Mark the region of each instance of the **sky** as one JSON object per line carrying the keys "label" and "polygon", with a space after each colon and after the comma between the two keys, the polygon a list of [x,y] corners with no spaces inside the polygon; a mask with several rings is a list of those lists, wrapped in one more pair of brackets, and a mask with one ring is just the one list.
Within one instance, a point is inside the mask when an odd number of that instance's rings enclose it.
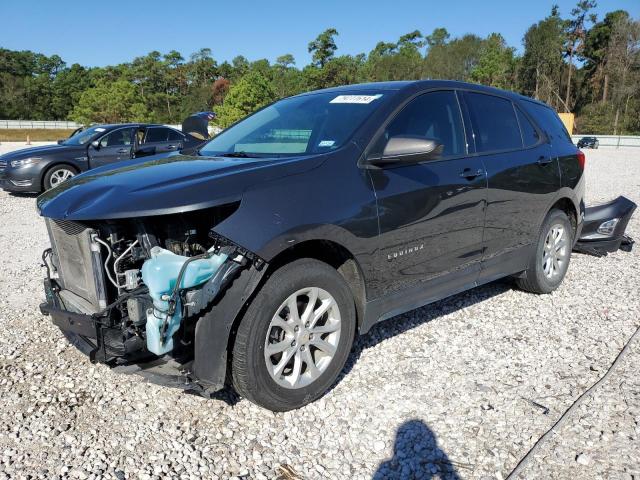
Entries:
{"label": "sky", "polygon": [[[523,35],[529,26],[548,15],[553,4],[558,3],[562,16],[567,16],[577,0],[395,0],[389,1],[337,0],[307,1],[302,0],[222,1],[218,2],[185,0],[172,2],[164,0],[108,1],[95,2],[84,0],[0,0],[0,47],[16,50],[31,50],[49,55],[58,54],[69,64],[78,63],[87,66],[103,66],[126,62],[155,50],[165,53],[176,49],[186,58],[193,52],[205,47],[210,47],[218,63],[242,54],[250,60],[266,58],[272,62],[281,54],[293,53],[299,68],[311,62],[306,45],[329,26],[337,29],[338,54],[368,53],[378,41],[395,42],[403,34],[418,29],[425,35],[440,27],[445,27],[453,37],[469,33],[485,36],[493,32],[500,32],[509,44],[521,52]],[[625,9],[636,19],[640,18],[640,0],[599,0],[596,11],[601,19],[608,10]]]}

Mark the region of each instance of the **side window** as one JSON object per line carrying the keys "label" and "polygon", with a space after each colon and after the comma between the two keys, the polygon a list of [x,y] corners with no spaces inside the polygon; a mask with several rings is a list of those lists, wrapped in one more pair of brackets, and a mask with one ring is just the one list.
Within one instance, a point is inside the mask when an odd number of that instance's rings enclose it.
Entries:
{"label": "side window", "polygon": [[477,153],[516,149],[522,148],[522,137],[512,102],[506,99],[491,95],[473,92],[469,92],[465,95],[473,125]]}
{"label": "side window", "polygon": [[104,136],[100,141],[100,147],[123,146],[127,146],[132,144],[133,142],[132,130],[127,128],[128,129],[123,129],[117,130]]}
{"label": "side window", "polygon": [[171,130],[167,128],[157,127],[151,127],[153,128],[148,128],[145,143],[149,143],[166,142],[170,131]]}
{"label": "side window", "polygon": [[173,130],[169,130],[168,139],[168,141],[181,141],[184,139],[182,134]]}
{"label": "side window", "polygon": [[516,108],[517,117],[518,119],[522,135],[523,143],[525,147],[529,147],[539,143],[540,137],[537,131],[533,125],[529,120],[522,112],[519,108]]}
{"label": "side window", "polygon": [[466,145],[464,137],[464,130],[460,110],[456,96],[453,91],[437,91],[424,94],[411,101],[393,120],[387,127],[385,133],[385,140],[395,136],[409,135],[422,137],[434,140],[442,145],[442,158],[457,156],[466,154]]}
{"label": "side window", "polygon": [[564,125],[554,110],[545,105],[528,101],[524,101],[523,103],[528,113],[530,113],[537,123],[547,134],[552,142],[572,143],[571,138]]}

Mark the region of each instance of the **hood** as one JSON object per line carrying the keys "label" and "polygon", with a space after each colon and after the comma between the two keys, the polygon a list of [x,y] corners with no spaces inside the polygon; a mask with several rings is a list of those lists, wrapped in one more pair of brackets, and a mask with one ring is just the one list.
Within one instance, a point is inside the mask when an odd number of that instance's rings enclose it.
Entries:
{"label": "hood", "polygon": [[169,156],[154,156],[118,163],[116,167],[98,168],[77,176],[40,195],[37,200],[38,208],[42,216],[55,219],[84,220],[114,219],[169,214],[197,210],[240,200],[244,191],[253,184],[303,172],[321,164],[325,156],[300,157],[281,159],[263,159],[190,156],[177,154]]}
{"label": "hood", "polygon": [[28,158],[36,156],[45,156],[64,152],[68,152],[80,150],[84,150],[87,147],[77,146],[70,146],[54,144],[50,144],[52,145],[37,146],[14,151],[5,154],[0,157],[7,160],[16,159]]}

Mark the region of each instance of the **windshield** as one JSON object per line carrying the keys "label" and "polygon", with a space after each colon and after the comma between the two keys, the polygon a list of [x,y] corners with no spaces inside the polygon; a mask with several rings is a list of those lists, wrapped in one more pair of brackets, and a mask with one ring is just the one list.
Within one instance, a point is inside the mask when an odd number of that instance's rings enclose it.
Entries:
{"label": "windshield", "polygon": [[263,157],[275,157],[322,153],[336,149],[342,146],[362,123],[381,103],[384,94],[377,93],[349,95],[334,93],[320,93],[284,99],[259,111],[219,134],[200,150],[200,154],[210,156],[221,155]]}
{"label": "windshield", "polygon": [[78,146],[83,145],[87,143],[94,137],[98,134],[106,131],[106,128],[98,126],[94,126],[77,133],[63,142],[61,143],[65,145]]}

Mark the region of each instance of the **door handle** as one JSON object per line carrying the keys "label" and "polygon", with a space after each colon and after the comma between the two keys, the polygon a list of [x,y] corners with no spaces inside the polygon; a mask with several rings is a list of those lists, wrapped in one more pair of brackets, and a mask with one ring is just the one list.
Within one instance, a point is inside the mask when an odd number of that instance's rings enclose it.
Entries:
{"label": "door handle", "polygon": [[540,156],[537,161],[537,164],[540,165],[546,165],[552,162],[553,160],[549,157]]}
{"label": "door handle", "polygon": [[130,151],[130,149],[122,148],[124,149],[120,149],[116,152],[119,153],[129,153]]}
{"label": "door handle", "polygon": [[474,173],[470,168],[466,168],[461,172],[460,172],[459,176],[468,180],[472,180],[476,178],[484,176],[486,172],[482,169],[477,169]]}
{"label": "door handle", "polygon": [[175,149],[177,148],[176,145],[169,145],[168,144],[167,149]]}

